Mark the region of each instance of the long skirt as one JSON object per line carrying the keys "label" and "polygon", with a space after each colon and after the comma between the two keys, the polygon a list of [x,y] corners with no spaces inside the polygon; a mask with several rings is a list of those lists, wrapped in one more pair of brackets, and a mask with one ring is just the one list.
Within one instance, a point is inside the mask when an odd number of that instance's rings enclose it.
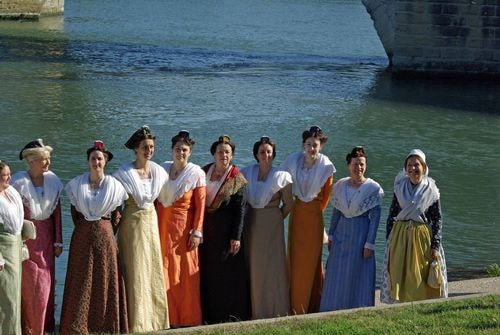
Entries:
{"label": "long skirt", "polygon": [[375,301],[375,256],[373,255],[367,258],[363,258],[363,250],[368,234],[370,221],[367,215],[350,218],[341,215],[333,237],[332,246],[327,260],[324,286],[321,301],[320,311],[328,311],[361,307],[366,306],[373,306]]}
{"label": "long skirt", "polygon": [[44,220],[32,220],[36,228],[36,239],[25,242],[29,250],[30,259],[23,261],[22,296],[22,321],[23,333],[28,334],[43,334],[46,332],[53,332],[55,328],[55,321],[54,317],[55,305],[54,299],[55,279],[55,262],[54,247],[55,225],[51,218]]}
{"label": "long skirt", "polygon": [[125,287],[119,266],[118,251],[111,222],[109,220],[91,221],[84,220],[82,215],[80,222],[75,222],[75,228],[71,241],[62,307],[60,329],[61,334],[115,333],[124,333],[128,332],[127,321],[127,315],[125,295]]}
{"label": "long skirt", "polygon": [[252,319],[258,319],[275,317],[288,315],[290,308],[290,303],[288,281],[288,275],[286,265],[286,253],[284,237],[284,225],[281,212],[278,206],[259,209],[249,208],[247,214],[247,235],[246,252],[249,266],[252,315]]}
{"label": "long skirt", "polygon": [[247,267],[244,254],[244,244],[236,255],[229,255],[229,250],[231,231],[232,227],[230,219],[231,208],[226,208],[212,213],[205,213],[204,228],[204,240],[200,248],[200,255],[202,315],[204,322],[209,324],[232,321],[246,320],[250,318],[250,309]]}
{"label": "long skirt", "polygon": [[127,299],[129,328],[131,332],[150,332],[156,330],[169,329],[169,324],[166,290],[161,253],[157,215],[152,203],[146,210],[138,207],[131,196],[126,202],[118,233],[118,244],[121,263],[125,278]]}
{"label": "long skirt", "polygon": [[431,230],[428,224],[411,221],[397,221],[394,225],[387,242],[386,255],[384,262],[383,275],[383,281],[381,291],[381,301],[389,303],[396,302],[405,302],[444,297],[448,294],[445,256],[442,246],[440,246],[441,272],[443,276],[443,283],[440,288],[433,288],[427,285],[427,279],[432,258],[431,251]]}
{"label": "long skirt", "polygon": [[22,244],[21,235],[12,235],[4,231],[2,225],[0,225],[0,252],[5,262],[4,268],[0,273],[0,334],[7,335],[21,334],[21,283],[22,267],[21,248]]}
{"label": "long skirt", "polygon": [[189,326],[200,325],[202,321],[200,289],[200,274],[198,249],[188,250],[188,242],[190,238],[190,231],[193,227],[194,215],[193,216],[194,199],[200,190],[196,189],[187,192],[171,206],[165,208],[160,203],[157,207],[163,262],[163,269],[167,286],[167,295],[169,314],[169,321],[172,326]]}
{"label": "long skirt", "polygon": [[324,227],[323,226],[323,215],[320,201],[315,200],[306,203],[296,199],[293,206],[289,222],[288,247],[288,256],[290,280],[291,313],[300,314],[318,312],[320,307],[321,295],[324,277],[322,263],[322,254]]}

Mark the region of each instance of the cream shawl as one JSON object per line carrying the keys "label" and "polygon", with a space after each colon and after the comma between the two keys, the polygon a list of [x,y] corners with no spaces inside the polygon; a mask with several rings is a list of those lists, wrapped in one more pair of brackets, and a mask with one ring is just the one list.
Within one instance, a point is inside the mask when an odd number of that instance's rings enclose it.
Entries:
{"label": "cream shawl", "polygon": [[294,195],[304,202],[311,202],[321,191],[321,189],[329,177],[331,177],[337,171],[334,165],[326,155],[319,153],[319,158],[310,169],[304,168],[304,152],[297,152],[289,155],[281,165],[279,169],[287,171],[291,174],[293,182],[292,191]]}
{"label": "cream shawl", "polygon": [[149,208],[158,196],[161,190],[168,178],[168,175],[164,168],[154,162],[150,161],[151,185],[151,192],[147,194],[142,191],[142,183],[138,173],[134,168],[133,163],[129,163],[123,164],[113,175],[118,179],[126,189],[127,193],[131,194],[140,209]]}
{"label": "cream shawl", "polygon": [[10,199],[8,200],[4,197],[0,196],[0,224],[4,226],[5,231],[13,235],[19,235],[22,229],[24,218],[24,211],[23,206],[22,199],[19,193],[10,185],[5,191],[5,195]]}
{"label": "cream shawl", "polygon": [[67,184],[65,190],[72,205],[75,206],[76,210],[84,215],[85,219],[89,221],[96,221],[101,219],[102,217],[109,216],[111,212],[121,205],[128,197],[127,192],[120,182],[113,177],[108,175],[105,175],[98,190],[96,196],[92,195],[93,190],[91,190],[89,180],[89,173],[87,172],[70,180]]}
{"label": "cream shawl", "polygon": [[[182,197],[184,193],[196,188],[206,186],[206,178],[205,173],[199,166],[189,162],[184,168],[179,176],[175,180],[169,179],[167,181],[163,187],[158,197],[158,199],[164,207],[169,207],[177,200]],[[172,161],[167,161],[161,164],[161,165],[168,174],[173,163]]]}
{"label": "cream shawl", "polygon": [[436,201],[440,198],[440,194],[434,180],[430,177],[424,176],[421,182],[417,185],[412,185],[405,171],[401,171],[395,179],[394,187],[394,191],[401,209],[401,210],[394,220],[411,220],[419,222],[426,222],[425,215],[425,211]]}
{"label": "cream shawl", "polygon": [[254,208],[264,208],[272,198],[274,194],[292,182],[292,176],[286,171],[281,171],[274,167],[272,167],[265,181],[258,181],[259,165],[255,164],[240,170],[248,181],[247,194],[247,202]]}
{"label": "cream shawl", "polygon": [[27,171],[22,171],[15,174],[12,178],[12,185],[20,194],[26,207],[29,208],[31,219],[38,220],[44,220],[50,217],[58,203],[63,186],[62,182],[60,180],[53,172],[49,171],[43,174],[43,194],[41,195],[37,192]]}
{"label": "cream shawl", "polygon": [[332,191],[331,203],[336,208],[346,217],[350,218],[358,216],[375,207],[381,204],[381,201],[384,194],[383,190],[379,184],[368,177],[365,181],[355,192],[353,196],[349,200],[348,191],[348,182],[351,177],[346,177],[337,181],[334,185]]}

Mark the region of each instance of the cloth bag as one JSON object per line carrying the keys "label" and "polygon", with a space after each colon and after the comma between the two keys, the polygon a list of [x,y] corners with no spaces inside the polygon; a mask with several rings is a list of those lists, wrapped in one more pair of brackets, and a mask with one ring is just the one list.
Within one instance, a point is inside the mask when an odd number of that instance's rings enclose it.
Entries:
{"label": "cloth bag", "polygon": [[431,288],[438,289],[440,288],[443,282],[443,278],[442,276],[440,263],[440,259],[438,258],[437,260],[433,260],[430,265],[429,272],[427,280],[427,285],[431,287]]}
{"label": "cloth bag", "polygon": [[36,227],[35,227],[33,222],[25,219],[23,223],[21,234],[23,240],[22,249],[22,261],[29,259],[29,250],[24,241],[30,239],[36,239]]}

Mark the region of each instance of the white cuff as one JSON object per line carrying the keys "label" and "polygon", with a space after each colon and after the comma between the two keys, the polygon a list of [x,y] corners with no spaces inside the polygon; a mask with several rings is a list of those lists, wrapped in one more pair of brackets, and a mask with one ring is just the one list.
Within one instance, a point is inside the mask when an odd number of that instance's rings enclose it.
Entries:
{"label": "white cuff", "polygon": [[63,243],[57,243],[57,242],[52,245],[55,247],[63,247]]}
{"label": "white cuff", "polygon": [[204,237],[203,236],[202,232],[197,230],[191,229],[190,232],[190,234],[196,237],[200,238]]}
{"label": "white cuff", "polygon": [[375,245],[370,243],[366,242],[364,246],[364,248],[372,250],[375,250]]}

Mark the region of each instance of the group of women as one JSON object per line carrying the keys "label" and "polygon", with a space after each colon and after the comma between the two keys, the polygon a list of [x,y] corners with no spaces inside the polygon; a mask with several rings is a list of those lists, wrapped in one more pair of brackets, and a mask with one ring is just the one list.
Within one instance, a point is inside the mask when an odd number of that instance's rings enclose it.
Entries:
{"label": "group of women", "polygon": [[[334,182],[335,166],[321,151],[328,138],[319,126],[314,126],[302,133],[302,150],[289,155],[279,167],[273,166],[277,145],[264,135],[252,147],[257,163],[239,170],[232,161],[236,146],[227,135],[222,136],[209,147],[215,161],[203,167],[188,162],[195,142],[187,131],[181,131],[171,139],[172,159],[161,164],[152,162],[156,138],[148,126],[142,126],[124,144],[136,154],[134,161],[123,164],[113,175],[105,174],[105,166],[114,157],[102,141],[96,141],[87,151],[88,171],[70,180],[64,187],[70,201],[74,228],[70,246],[60,325],[60,334],[145,332],[177,327],[298,314],[374,305],[375,277],[375,238],[381,214],[382,189],[378,183],[366,176],[367,156],[363,147],[356,147],[345,157],[350,176]],[[61,181],[49,170],[51,147],[38,140],[26,144],[19,156],[28,162],[28,171],[15,174],[11,181],[9,165],[0,161],[0,295],[8,298],[0,301],[0,331],[4,334],[41,334],[54,331],[54,260],[62,251],[60,194],[63,188]],[[407,301],[446,296],[446,265],[441,244],[441,218],[438,188],[429,176],[424,152],[414,149],[405,159],[404,170],[397,176],[387,226],[387,245],[383,272],[382,301]],[[330,201],[334,207],[327,240],[329,252],[325,277],[322,264],[322,251],[325,240],[323,213]],[[439,260],[444,281],[438,289],[427,285],[426,280],[432,260]],[[285,243],[284,220],[290,213],[287,249]],[[22,262],[23,241],[27,238],[35,238],[24,242],[29,251],[29,259]],[[22,226],[30,227],[32,220],[36,236],[27,229],[23,237]]]}

